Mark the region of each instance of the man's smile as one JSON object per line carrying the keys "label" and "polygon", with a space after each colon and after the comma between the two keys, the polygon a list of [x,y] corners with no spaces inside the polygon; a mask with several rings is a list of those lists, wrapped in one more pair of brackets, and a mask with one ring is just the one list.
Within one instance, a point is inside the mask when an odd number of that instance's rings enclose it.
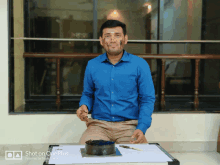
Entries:
{"label": "man's smile", "polygon": [[109,46],[113,47],[117,47],[119,45],[117,44],[109,44]]}

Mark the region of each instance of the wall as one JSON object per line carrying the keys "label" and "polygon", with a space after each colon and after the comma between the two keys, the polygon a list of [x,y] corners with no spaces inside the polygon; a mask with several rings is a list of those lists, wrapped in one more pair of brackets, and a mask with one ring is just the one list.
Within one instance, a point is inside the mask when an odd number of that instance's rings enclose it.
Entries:
{"label": "wall", "polygon": [[[15,83],[14,90],[15,101],[14,104],[16,111],[16,112],[20,112],[23,108],[23,104],[25,103],[24,94],[24,61],[23,56],[24,48],[24,44],[23,40],[14,40],[14,79]],[[24,25],[23,12],[23,0],[15,0],[13,5],[14,11],[14,38],[24,37],[24,28],[23,23]]]}

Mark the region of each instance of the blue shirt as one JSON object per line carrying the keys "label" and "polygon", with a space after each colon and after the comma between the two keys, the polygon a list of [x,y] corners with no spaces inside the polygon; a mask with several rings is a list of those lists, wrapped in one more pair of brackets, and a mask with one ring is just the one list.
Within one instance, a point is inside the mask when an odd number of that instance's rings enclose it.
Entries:
{"label": "blue shirt", "polygon": [[80,106],[84,104],[88,107],[89,113],[93,108],[92,114],[92,118],[100,120],[111,121],[111,122],[118,121],[124,121],[128,119],[134,120],[138,120],[138,124],[136,129],[140,129],[145,136],[146,131],[150,126],[152,121],[151,117],[154,109],[155,97],[155,91],[149,66],[147,62],[142,58],[132,54],[128,53],[124,50],[123,55],[119,62],[113,65],[108,58],[106,53],[102,54],[93,59],[89,60],[86,67],[84,78],[84,86],[82,96],[80,100],[79,105]]}

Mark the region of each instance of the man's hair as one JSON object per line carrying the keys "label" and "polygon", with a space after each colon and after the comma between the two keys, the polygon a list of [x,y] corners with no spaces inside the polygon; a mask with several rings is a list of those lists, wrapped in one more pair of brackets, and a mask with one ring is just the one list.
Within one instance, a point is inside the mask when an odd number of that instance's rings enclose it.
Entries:
{"label": "man's hair", "polygon": [[119,26],[122,27],[124,36],[126,35],[126,25],[123,23],[117,20],[108,20],[104,23],[103,23],[100,29],[100,37],[102,37],[103,33],[103,29],[106,28],[110,28]]}

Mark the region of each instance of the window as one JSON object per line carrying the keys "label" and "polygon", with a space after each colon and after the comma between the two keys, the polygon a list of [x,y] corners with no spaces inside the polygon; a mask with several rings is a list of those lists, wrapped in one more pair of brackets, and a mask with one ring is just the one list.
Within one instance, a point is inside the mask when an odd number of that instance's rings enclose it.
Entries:
{"label": "window", "polygon": [[[78,53],[96,53],[101,54],[105,52],[98,40],[100,26],[108,19],[116,19],[124,22],[127,26],[128,39],[130,40],[124,49],[128,52],[137,55],[154,54],[219,54],[219,46],[215,43],[205,43],[177,42],[182,40],[218,40],[219,20],[216,14],[219,8],[214,2],[205,0],[201,3],[197,1],[177,1],[167,0],[163,1],[157,0],[108,0],[55,0],[51,1],[47,0],[10,0],[10,28],[11,32],[10,49],[10,101],[11,103],[10,112],[21,112],[58,113],[75,113],[83,90],[83,82],[84,74],[87,63],[91,58],[60,58],[60,89],[59,87],[61,105],[58,109],[56,104],[57,96],[57,62],[55,58],[24,58],[23,53],[51,54],[62,54],[64,55]],[[165,98],[166,104],[165,109],[169,111],[194,111],[193,107],[195,82],[195,59],[177,59],[166,59],[165,66]],[[220,107],[219,102],[220,95],[219,80],[219,60],[213,59],[200,59],[199,78],[199,109],[207,111],[216,109]],[[162,64],[161,59],[157,59],[153,57],[145,59],[150,66],[155,87],[156,95],[155,112],[161,111],[161,70]],[[156,42],[153,40],[175,40],[176,42],[168,43],[162,43]],[[210,100],[215,101],[210,104]]]}

